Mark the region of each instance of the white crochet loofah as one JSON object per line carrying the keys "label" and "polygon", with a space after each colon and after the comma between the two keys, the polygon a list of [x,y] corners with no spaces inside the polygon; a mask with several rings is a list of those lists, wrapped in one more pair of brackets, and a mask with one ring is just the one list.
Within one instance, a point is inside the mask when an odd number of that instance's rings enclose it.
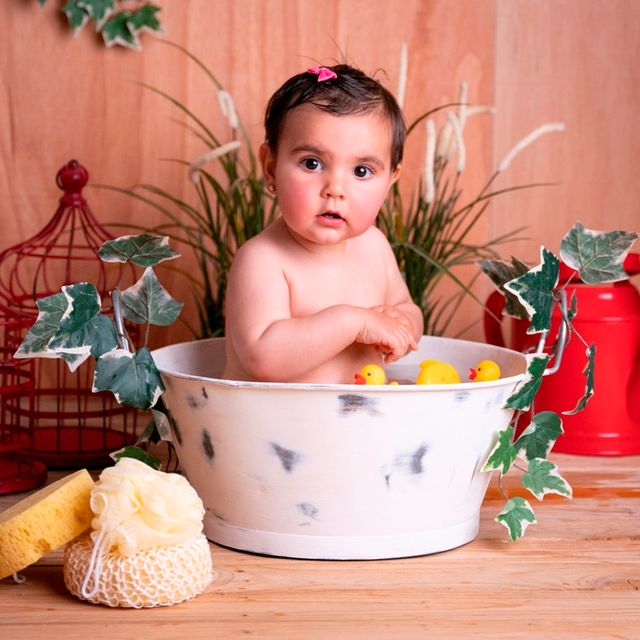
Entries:
{"label": "white crochet loofah", "polygon": [[99,571],[92,573],[92,580],[98,579],[98,585],[91,584],[90,594],[82,587],[90,569],[94,545],[89,534],[84,534],[68,544],[65,551],[63,571],[65,583],[70,592],[79,598],[113,607],[141,608],[172,605],[192,598],[201,593],[210,583],[213,577],[210,551],[206,537],[201,533],[186,543],[141,550],[128,558],[115,551],[104,553],[100,561]]}

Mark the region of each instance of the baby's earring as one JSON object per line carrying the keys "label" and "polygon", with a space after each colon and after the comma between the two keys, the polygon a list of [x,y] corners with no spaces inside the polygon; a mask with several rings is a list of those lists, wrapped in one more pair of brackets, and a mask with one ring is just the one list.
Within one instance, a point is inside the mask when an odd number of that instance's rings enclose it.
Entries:
{"label": "baby's earring", "polygon": [[276,189],[275,185],[273,184],[269,184],[267,188],[270,193],[275,193]]}

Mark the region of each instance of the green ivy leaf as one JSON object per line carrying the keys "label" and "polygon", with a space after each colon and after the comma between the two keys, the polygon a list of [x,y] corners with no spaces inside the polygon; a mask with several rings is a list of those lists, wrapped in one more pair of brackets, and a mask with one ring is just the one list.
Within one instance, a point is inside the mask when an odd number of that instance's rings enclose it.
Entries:
{"label": "green ivy leaf", "polygon": [[525,378],[518,384],[513,392],[505,402],[504,408],[520,410],[524,411],[528,410],[535,395],[542,382],[542,378],[548,362],[549,358],[548,354],[530,354],[526,356],[528,363]]}
{"label": "green ivy leaf", "polygon": [[114,349],[102,355],[97,361],[93,384],[93,391],[111,390],[120,404],[146,410],[153,406],[164,389],[159,372],[156,367],[149,350],[145,347],[133,354],[123,349]]}
{"label": "green ivy leaf", "polygon": [[583,396],[578,401],[577,405],[573,410],[561,412],[565,415],[573,415],[583,410],[592,396],[594,395],[594,377],[595,367],[596,345],[592,344],[586,349],[587,363],[582,372],[586,379],[585,390]]}
{"label": "green ivy leaf", "polygon": [[514,431],[513,427],[509,426],[498,433],[498,438],[496,443],[483,466],[482,471],[500,470],[500,474],[505,475],[509,470],[516,458],[518,450],[512,442]]}
{"label": "green ivy leaf", "polygon": [[547,460],[536,458],[529,461],[528,470],[522,477],[522,483],[538,500],[542,500],[544,496],[549,493],[554,493],[572,498],[572,488],[567,482],[559,473],[556,465]]}
{"label": "green ivy leaf", "polygon": [[529,271],[529,266],[512,256],[510,264],[500,260],[483,260],[479,262],[480,268],[505,295],[505,303],[504,312],[509,315],[524,319],[530,319],[526,309],[519,301],[515,295],[504,289],[504,285],[508,282],[518,277],[523,275]]}
{"label": "green ivy leaf", "polygon": [[105,43],[107,47],[118,45],[137,50],[141,48],[139,40],[136,34],[132,30],[129,23],[131,16],[131,12],[123,10],[117,13],[108,20],[102,27],[101,32]]}
{"label": "green ivy leaf", "polygon": [[78,7],[84,9],[91,19],[96,22],[96,30],[100,31],[104,22],[106,21],[113,12],[115,8],[115,4],[114,0],[77,0]]}
{"label": "green ivy leaf", "polygon": [[60,322],[68,306],[67,297],[62,293],[56,293],[36,301],[39,312],[36,320],[24,338],[15,354],[15,358],[42,357],[58,357],[58,353],[50,351],[47,347],[51,339],[56,333]]}
{"label": "green ivy leaf", "polygon": [[578,221],[571,230],[566,234],[561,243],[560,256],[567,265],[578,271],[582,281],[588,284],[596,284],[606,282],[614,282],[628,278],[628,274],[624,271],[623,262],[633,244],[638,237],[637,233],[620,231],[600,232],[584,228]]}
{"label": "green ivy leaf", "polygon": [[66,15],[69,23],[72,28],[75,36],[84,28],[90,18],[89,15],[82,5],[82,0],[68,0],[63,9],[63,11]]}
{"label": "green ivy leaf", "polygon": [[530,423],[516,441],[516,448],[520,451],[524,451],[526,459],[530,461],[536,458],[546,459],[548,455],[559,436],[563,433],[562,422],[557,413],[550,411],[545,411],[535,415]]}
{"label": "green ivy leaf", "polygon": [[156,15],[160,11],[160,7],[155,6],[151,4],[145,4],[136,10],[132,11],[129,22],[129,26],[132,31],[136,33],[143,31],[149,31],[158,33],[162,32],[161,25]]}
{"label": "green ivy leaf", "polygon": [[531,320],[531,324],[526,333],[538,333],[549,329],[551,324],[551,315],[555,301],[553,295],[554,289],[558,282],[559,274],[559,259],[552,253],[542,246],[541,251],[541,262],[525,274],[506,283],[503,288],[515,295],[527,311]]}
{"label": "green ivy leaf", "polygon": [[91,355],[97,359],[104,353],[114,348],[117,344],[117,336],[115,326],[112,320],[100,313],[101,298],[95,286],[89,283],[80,283],[61,287],[68,304],[66,311],[59,323],[57,331],[48,344],[48,348],[62,354],[80,355],[87,357]]}
{"label": "green ivy leaf", "polygon": [[148,267],[138,281],[122,293],[122,300],[124,308],[124,314],[127,319],[138,324],[149,324],[164,326],[171,324],[177,319],[183,307],[182,303],[173,299],[160,283],[151,267]]}
{"label": "green ivy leaf", "polygon": [[514,541],[523,536],[526,529],[529,525],[537,523],[534,512],[530,504],[526,499],[519,497],[514,497],[507,501],[504,508],[498,515],[495,520],[504,526],[508,529],[511,541]]}
{"label": "green ivy leaf", "polygon": [[169,238],[165,236],[159,236],[147,234],[123,236],[106,242],[99,248],[99,257],[105,262],[123,262],[132,261],[136,266],[147,267],[153,266],[163,261],[176,258],[180,255],[169,246]]}
{"label": "green ivy leaf", "polygon": [[119,450],[111,453],[110,452],[110,457],[117,462],[121,459],[126,457],[133,458],[140,461],[157,470],[161,468],[161,459],[150,454],[141,448],[136,446],[127,446]]}

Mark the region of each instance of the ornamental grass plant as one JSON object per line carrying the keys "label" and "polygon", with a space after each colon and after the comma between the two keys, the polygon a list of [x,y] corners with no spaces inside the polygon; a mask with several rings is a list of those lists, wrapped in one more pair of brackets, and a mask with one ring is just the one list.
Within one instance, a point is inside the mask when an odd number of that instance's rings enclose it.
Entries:
{"label": "ornamental grass plant", "polygon": [[[402,194],[407,191],[395,183],[377,222],[389,239],[413,300],[423,310],[425,335],[442,335],[447,331],[463,297],[470,296],[483,308],[485,304],[474,294],[472,287],[479,273],[476,269],[468,280],[463,279],[464,267],[485,260],[497,259],[499,245],[517,240],[526,227],[517,228],[503,235],[481,242],[473,241],[473,232],[485,214],[494,197],[514,191],[540,186],[548,186],[548,183],[525,184],[501,189],[496,184],[500,175],[507,169],[516,155],[544,133],[564,130],[563,123],[547,123],[537,128],[515,145],[504,158],[476,195],[470,197],[463,188],[462,181],[468,162],[464,133],[469,119],[481,114],[494,115],[493,107],[470,105],[468,101],[468,85],[462,81],[457,102],[442,106],[420,115],[407,127],[407,140],[416,135],[419,125],[425,124],[426,148],[422,175],[412,181],[414,191],[408,199]],[[408,62],[407,50],[403,44],[400,59],[399,83],[396,95],[401,107],[404,100]],[[453,294],[440,294],[439,286],[446,279],[455,285]],[[444,122],[438,130],[436,118],[443,115]]]}
{"label": "ornamental grass plant", "polygon": [[195,202],[180,198],[160,187],[143,183],[130,188],[98,185],[128,195],[160,212],[166,221],[151,228],[136,224],[118,223],[117,227],[132,229],[139,232],[149,231],[162,236],[168,236],[176,246],[192,251],[197,267],[196,273],[172,268],[189,281],[192,290],[198,316],[198,328],[189,327],[193,334],[201,338],[221,336],[224,332],[224,298],[229,270],[237,248],[264,229],[276,216],[276,199],[267,190],[246,130],[236,113],[233,100],[210,70],[195,56],[180,45],[166,42],[181,51],[203,71],[207,78],[215,87],[221,114],[226,118],[230,134],[229,141],[223,143],[207,123],[180,101],[156,87],[142,83],[143,87],[161,96],[172,104],[188,118],[188,131],[204,144],[207,151],[193,161],[174,158],[168,159],[183,169],[195,193]]}
{"label": "ornamental grass plant", "polygon": [[[446,332],[462,298],[469,295],[483,308],[483,303],[471,289],[479,270],[466,282],[461,274],[464,267],[488,259],[497,259],[499,245],[516,239],[522,228],[480,243],[472,240],[472,232],[487,210],[493,198],[501,194],[538,185],[531,184],[501,189],[495,187],[496,180],[520,151],[543,133],[564,129],[560,122],[544,125],[522,140],[505,158],[477,195],[468,198],[460,184],[467,163],[464,130],[468,119],[476,114],[493,113],[493,108],[467,105],[467,86],[463,83],[458,101],[424,113],[408,126],[408,144],[412,144],[421,123],[426,123],[426,150],[424,168],[419,177],[404,176],[403,186],[393,185],[377,222],[388,238],[414,301],[423,311],[426,335],[442,335]],[[214,134],[211,127],[186,105],[159,88],[145,84],[141,85],[168,101],[188,119],[185,128],[205,145],[206,151],[194,160],[169,159],[183,169],[195,193],[193,201],[180,198],[157,186],[141,183],[132,188],[108,187],[146,203],[161,213],[166,221],[152,228],[133,224],[117,224],[121,227],[168,236],[175,245],[192,250],[197,266],[197,273],[180,272],[190,283],[198,312],[199,328],[190,328],[197,337],[214,337],[224,334],[224,298],[228,272],[237,248],[247,240],[262,231],[277,215],[277,200],[267,190],[247,132],[236,112],[233,99],[206,65],[193,54],[178,44],[166,42],[185,54],[205,75],[215,88],[221,114],[227,121],[229,136],[224,141]],[[403,45],[397,97],[402,107],[407,75],[407,52]],[[436,288],[447,279],[455,285],[454,293],[443,296]],[[436,131],[435,116],[437,112],[445,113],[446,119],[440,131]],[[407,184],[413,184],[411,195],[407,198]]]}

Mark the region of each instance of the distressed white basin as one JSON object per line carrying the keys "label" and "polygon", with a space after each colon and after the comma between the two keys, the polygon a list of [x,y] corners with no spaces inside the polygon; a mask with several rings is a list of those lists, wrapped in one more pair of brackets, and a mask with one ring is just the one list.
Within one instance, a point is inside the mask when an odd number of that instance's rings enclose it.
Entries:
{"label": "distressed white basin", "polygon": [[241,382],[218,379],[224,365],[224,338],[177,344],[154,351],[153,356],[166,384],[165,401],[171,413],[174,441],[181,466],[206,505],[205,532],[211,541],[241,550],[288,557],[338,559],[388,558],[427,554],[457,547],[474,539],[478,532],[480,507],[491,475],[480,470],[496,439],[497,432],[508,424],[512,412],[501,407],[526,370],[526,358],[518,352],[485,344],[423,336],[419,350],[386,369],[391,379],[415,380],[421,359],[433,358],[451,362],[465,379],[468,369],[482,359],[493,359],[501,366],[503,378],[491,382],[428,386],[366,386]]}

